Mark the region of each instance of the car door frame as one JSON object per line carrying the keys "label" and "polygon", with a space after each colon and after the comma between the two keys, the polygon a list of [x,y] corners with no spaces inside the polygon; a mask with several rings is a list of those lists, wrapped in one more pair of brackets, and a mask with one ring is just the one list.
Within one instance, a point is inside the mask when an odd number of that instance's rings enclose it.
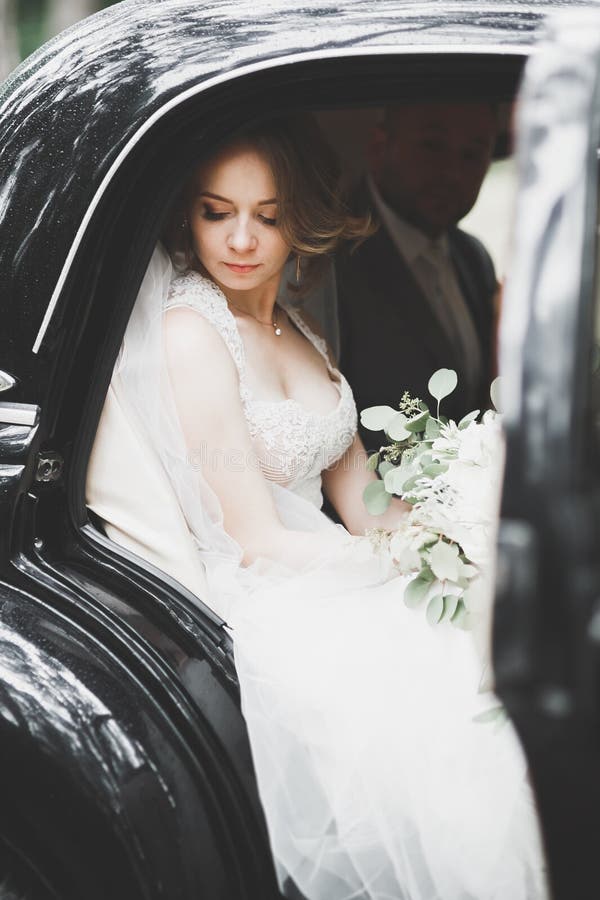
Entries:
{"label": "car door frame", "polygon": [[600,14],[590,10],[569,12],[552,18],[534,56],[528,62],[518,103],[517,132],[518,195],[511,266],[505,292],[500,345],[501,399],[506,435],[506,460],[498,550],[498,572],[493,642],[496,689],[510,714],[525,748],[540,815],[554,899],[598,896],[597,850],[600,840],[600,655],[598,628],[600,577],[600,487],[590,415],[590,380],[596,283],[598,152],[600,133]]}

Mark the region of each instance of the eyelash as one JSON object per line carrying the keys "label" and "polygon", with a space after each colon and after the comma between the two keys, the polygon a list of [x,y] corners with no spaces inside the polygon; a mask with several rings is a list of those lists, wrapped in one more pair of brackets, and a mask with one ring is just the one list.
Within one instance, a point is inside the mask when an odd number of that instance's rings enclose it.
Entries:
{"label": "eyelash", "polygon": [[[215,222],[224,220],[229,213],[219,213],[209,209],[206,206],[203,211],[202,216],[205,220]],[[277,218],[270,218],[263,215],[259,215],[258,218],[264,224],[270,227],[275,227],[277,224]]]}
{"label": "eyelash", "polygon": [[206,208],[203,210],[202,217],[209,221],[220,221],[226,217],[227,213],[218,213]]}

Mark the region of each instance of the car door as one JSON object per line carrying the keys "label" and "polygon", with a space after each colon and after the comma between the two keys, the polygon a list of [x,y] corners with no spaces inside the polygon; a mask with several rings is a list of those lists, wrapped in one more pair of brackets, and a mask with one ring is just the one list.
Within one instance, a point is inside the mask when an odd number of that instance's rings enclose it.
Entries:
{"label": "car door", "polygon": [[[92,873],[95,890],[77,883],[69,896],[110,896],[113,882],[133,898],[136,889],[145,896],[271,897],[273,878],[235,687],[230,648],[220,624],[162,574],[116,550],[87,517],[83,484],[94,431],[127,318],[165,208],[176,185],[176,168],[185,166],[199,147],[215,142],[247,117],[289,107],[290,99],[307,108],[374,102],[436,91],[508,99],[543,4],[497,16],[495,6],[467,13],[460,2],[433,13],[392,0],[377,6],[349,2],[315,10],[293,34],[298,59],[282,57],[283,0],[251,27],[236,4],[179,4],[181,15],[168,22],[167,4],[123,3],[59,41],[19,76],[11,104],[5,93],[0,121],[4,167],[0,285],[10,303],[1,340],[4,367],[20,376],[21,384],[0,406],[0,516],[3,609],[18,619],[27,639],[71,666],[76,659],[81,690],[67,695],[75,716],[86,693],[103,690],[101,723],[122,724],[119,747],[135,739],[134,765],[103,781],[84,752],[66,772],[83,772],[96,791],[97,831],[79,828],[76,815],[61,829],[72,803],[48,805],[57,794],[55,768],[48,769],[29,818],[41,828],[40,808],[53,809],[51,836],[68,848],[64,834],[78,833],[89,849],[66,855],[77,860],[82,880]],[[32,768],[20,764],[21,782],[7,763],[2,784],[7,834],[13,808],[25,806],[21,788]],[[32,402],[21,413],[5,411],[12,396]],[[115,740],[93,758],[98,768],[114,755]],[[6,703],[4,753],[14,717]],[[57,866],[53,847],[43,846],[49,869]],[[28,833],[19,850],[36,859]],[[40,719],[23,715],[17,724],[24,730]],[[63,743],[47,741],[63,759]],[[88,704],[90,721],[96,722],[96,707]],[[32,609],[27,620],[21,611],[26,601]],[[120,867],[114,845],[124,848]],[[31,618],[43,625],[33,633]]]}
{"label": "car door", "polygon": [[600,896],[597,855],[600,844],[600,652],[600,461],[597,424],[600,410],[596,367],[600,309],[597,275],[597,186],[600,127],[600,16],[597,10],[567,12],[552,19],[526,70],[517,111],[519,191],[514,227],[514,253],[506,286],[501,329],[500,361],[507,454],[500,529],[494,651],[497,689],[515,723],[526,751],[539,807],[554,898],[588,898]]}

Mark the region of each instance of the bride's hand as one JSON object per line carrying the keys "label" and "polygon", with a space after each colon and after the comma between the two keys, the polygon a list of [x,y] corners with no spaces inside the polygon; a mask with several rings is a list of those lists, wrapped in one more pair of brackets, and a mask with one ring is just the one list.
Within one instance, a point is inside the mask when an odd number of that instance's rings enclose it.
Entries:
{"label": "bride's hand", "polygon": [[368,455],[358,434],[356,434],[353,443],[340,460],[323,472],[323,485],[325,493],[350,533],[356,535],[363,535],[368,529],[379,528],[392,531],[397,528],[412,507],[399,498],[393,497],[387,511],[380,515],[372,515],[368,512],[362,499],[365,488],[373,482],[379,480],[375,473],[367,469]]}

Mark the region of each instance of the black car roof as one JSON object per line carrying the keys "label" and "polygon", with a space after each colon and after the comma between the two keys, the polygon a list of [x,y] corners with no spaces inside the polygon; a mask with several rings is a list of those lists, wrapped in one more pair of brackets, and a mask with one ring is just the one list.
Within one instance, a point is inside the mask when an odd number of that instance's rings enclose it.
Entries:
{"label": "black car roof", "polygon": [[348,0],[294,3],[284,0],[160,0],[125,0],[75,25],[45,45],[18,68],[0,89],[0,295],[9,307],[19,310],[16,338],[23,352],[30,351],[39,335],[44,313],[57,293],[78,233],[107,173],[146,123],[187,91],[216,79],[233,79],[249,66],[268,66],[270,61],[297,58],[302,54],[345,55],[361,50],[367,53],[421,49],[466,51],[527,52],[541,17],[560,6],[573,7],[573,2],[481,2],[390,0]]}

